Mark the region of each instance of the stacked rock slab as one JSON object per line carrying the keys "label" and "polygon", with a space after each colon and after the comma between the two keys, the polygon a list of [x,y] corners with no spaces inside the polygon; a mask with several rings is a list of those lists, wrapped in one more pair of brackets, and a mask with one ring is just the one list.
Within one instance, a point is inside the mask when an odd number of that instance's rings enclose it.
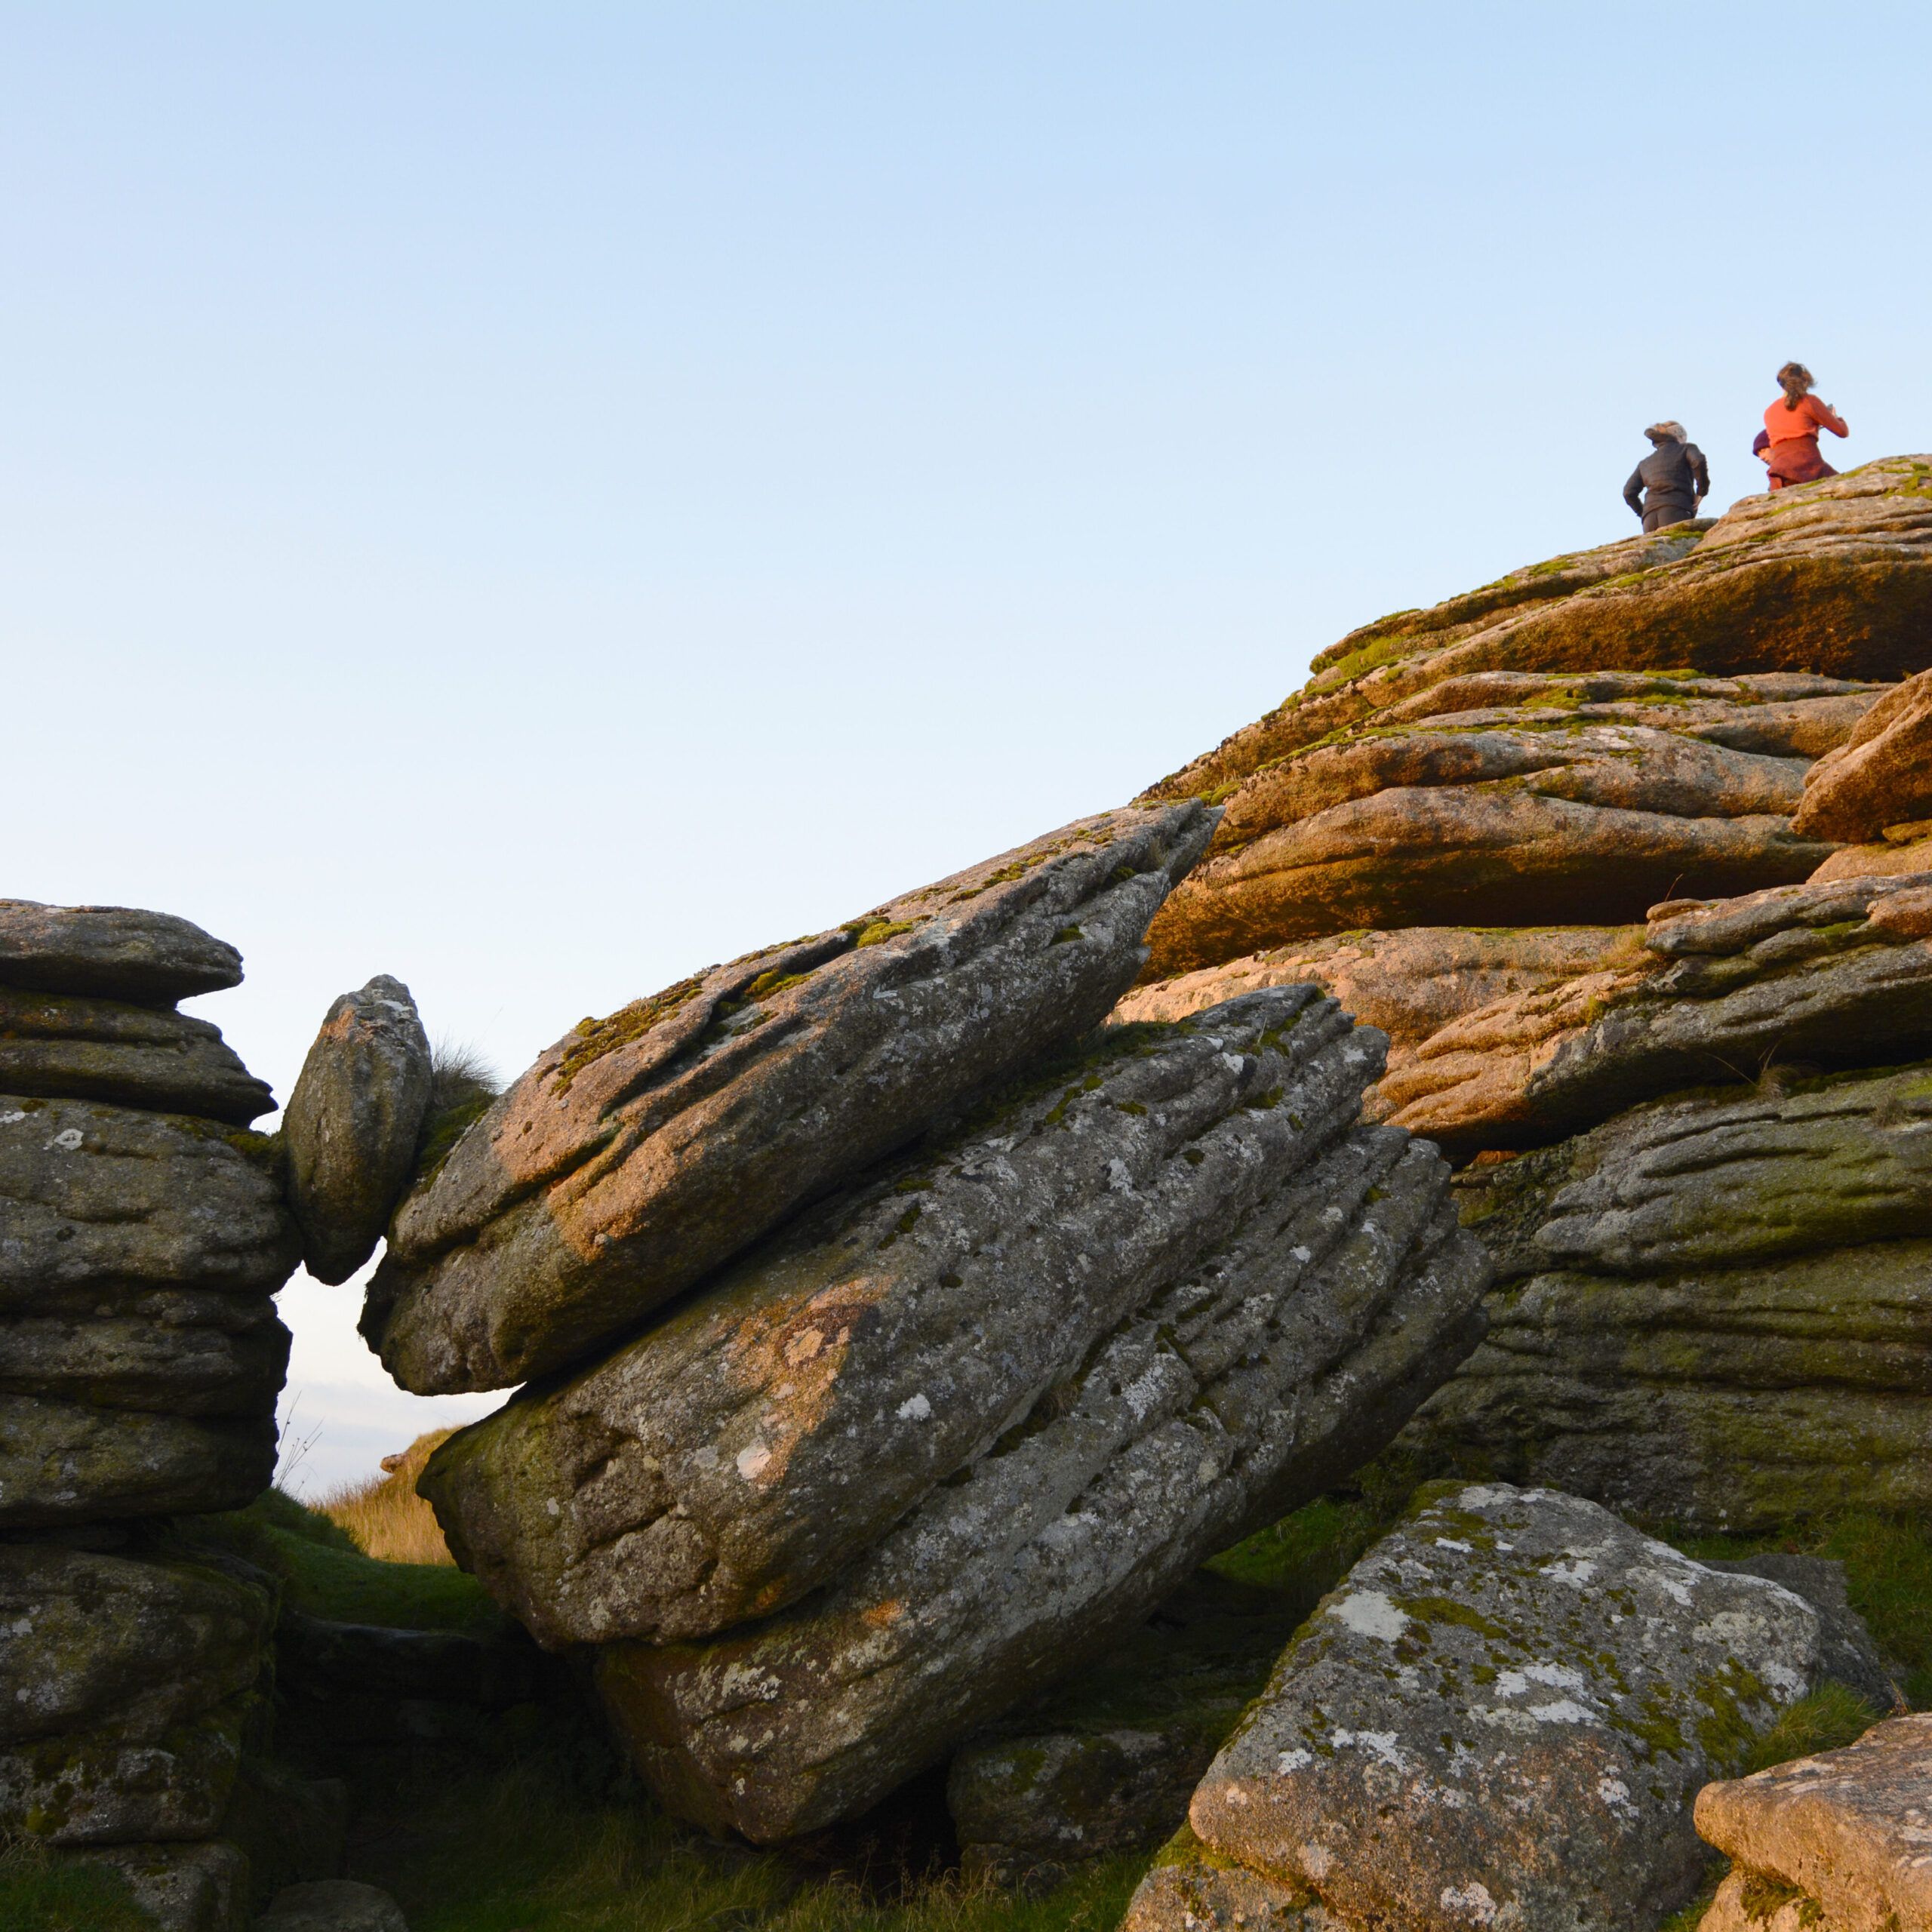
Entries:
{"label": "stacked rock slab", "polygon": [[1932,1715],[1903,1716],[1875,1727],[1850,1746],[1778,1766],[1746,1779],[1709,1785],[1697,1796],[1694,1817],[1700,1832],[1734,1863],[1699,1929],[1704,1932],[1912,1932],[1932,1925],[1932,1863],[1925,1849],[1932,1839]]}
{"label": "stacked rock slab", "polygon": [[[549,1646],[593,1646],[597,1683],[640,1768],[681,1815],[769,1841],[855,1814],[1144,1617],[1208,1555],[1373,1454],[1473,1344],[1486,1265],[1454,1222],[1443,1163],[1398,1131],[1355,1124],[1384,1044],[1308,985],[1261,991],[1177,1025],[1118,1029],[1079,1045],[1140,968],[1146,921],[1207,841],[1212,814],[1191,806],[1110,814],[909,897],[849,929],[687,983],[683,1031],[660,1041],[665,998],[561,1042],[477,1126],[397,1226],[503,1166],[528,1121],[557,1144],[623,1107],[601,1175],[608,1229],[669,1272],[555,1272],[561,1336],[465,1312],[468,1362],[558,1360],[622,1311],[632,1331],[445,1444],[422,1478],[455,1552]],[[436,1356],[426,1306],[486,1310],[487,1297],[442,1298],[432,1267],[397,1352]],[[500,1249],[564,1224],[580,1192],[505,1233]],[[645,1049],[628,1066],[598,1070],[634,1039]],[[811,1176],[841,1189],[801,1208]],[[766,1175],[774,1142],[792,1164]]]}
{"label": "stacked rock slab", "polygon": [[0,903],[0,1826],[114,1865],[169,1926],[226,1927],[246,1906],[246,1860],[219,1833],[256,1702],[271,1607],[266,1591],[194,1563],[153,1553],[165,1519],[242,1506],[268,1484],[275,1459],[274,1411],[289,1343],[271,1301],[297,1257],[274,1143],[246,1130],[274,1102],[207,1023],[176,1013],[176,1001],[238,983],[239,955],[186,921],[152,912]]}
{"label": "stacked rock slab", "polygon": [[1199,1928],[1412,1927],[1446,1932],[1506,1924],[1619,1932],[1653,1925],[1696,1890],[1706,1855],[1690,1823],[1691,1795],[1711,1777],[1735,1767],[1757,1733],[1827,1675],[1824,1620],[1803,1598],[1769,1580],[1706,1569],[1580,1500],[1542,1491],[1445,1484],[1425,1490],[1404,1524],[1366,1555],[1319,1607],[1193,1794],[1186,1832],[1147,1875],[1125,1920],[1130,1932],[1199,1932]]}
{"label": "stacked rock slab", "polygon": [[975,1091],[1011,1075],[1097,1024],[1140,967],[1146,922],[1206,844],[1214,815],[1192,802],[1094,817],[894,901],[841,927],[712,968],[566,1035],[506,1092],[398,1209],[365,1309],[364,1331],[403,1386],[424,1393],[500,1387],[566,1367],[623,1334],[799,1207],[915,1138]]}

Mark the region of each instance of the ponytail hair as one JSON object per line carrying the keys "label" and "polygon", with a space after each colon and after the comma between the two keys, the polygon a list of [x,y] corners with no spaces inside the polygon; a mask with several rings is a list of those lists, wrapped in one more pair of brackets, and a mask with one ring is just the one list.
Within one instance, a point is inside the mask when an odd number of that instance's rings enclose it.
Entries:
{"label": "ponytail hair", "polygon": [[1814,387],[1814,379],[1810,371],[1801,362],[1789,361],[1779,370],[1777,379],[1784,393],[1785,406],[1788,411],[1796,411],[1804,395]]}

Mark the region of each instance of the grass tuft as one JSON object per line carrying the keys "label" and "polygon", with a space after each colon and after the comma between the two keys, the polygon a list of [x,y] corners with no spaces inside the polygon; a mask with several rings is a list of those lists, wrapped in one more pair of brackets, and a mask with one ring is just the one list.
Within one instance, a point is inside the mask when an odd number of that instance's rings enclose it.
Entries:
{"label": "grass tuft", "polygon": [[1864,1699],[1842,1685],[1829,1684],[1783,1709],[1774,1724],[1756,1738],[1745,1760],[1743,1770],[1745,1775],[1848,1745],[1862,1736],[1882,1715]]}
{"label": "grass tuft", "polygon": [[0,1840],[0,1926],[33,1932],[154,1932],[157,1921],[138,1904],[122,1875],[106,1866],[78,1864],[57,1857],[35,1839],[14,1838]]}
{"label": "grass tuft", "polygon": [[430,1505],[416,1494],[416,1484],[432,1452],[457,1432],[447,1428],[423,1434],[402,1453],[382,1459],[382,1476],[337,1489],[320,1500],[318,1512],[339,1527],[365,1555],[392,1564],[453,1565],[454,1561]]}

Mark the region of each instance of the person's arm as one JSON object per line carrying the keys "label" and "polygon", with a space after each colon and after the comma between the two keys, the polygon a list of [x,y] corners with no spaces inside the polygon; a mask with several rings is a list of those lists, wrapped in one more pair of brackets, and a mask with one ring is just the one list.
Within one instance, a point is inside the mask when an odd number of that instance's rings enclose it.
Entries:
{"label": "person's arm", "polygon": [[1807,395],[1806,403],[1814,420],[1817,424],[1841,438],[1848,437],[1848,427],[1838,414],[1830,407],[1814,395]]}
{"label": "person's arm", "polygon": [[1623,489],[1623,498],[1633,512],[1641,518],[1643,514],[1641,497],[1643,481],[1641,463],[1632,473]]}
{"label": "person's arm", "polygon": [[1686,444],[1686,457],[1693,475],[1696,500],[1700,503],[1709,493],[1710,487],[1707,461],[1700,448],[1694,444]]}

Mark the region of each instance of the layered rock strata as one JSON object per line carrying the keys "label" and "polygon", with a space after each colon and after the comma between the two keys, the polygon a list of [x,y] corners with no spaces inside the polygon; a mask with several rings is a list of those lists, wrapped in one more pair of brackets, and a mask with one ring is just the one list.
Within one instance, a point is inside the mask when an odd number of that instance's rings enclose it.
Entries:
{"label": "layered rock strata", "polygon": [[766,1842],[860,1812],[982,1724],[1042,1688],[1150,1612],[1208,1554],[1322,1491],[1377,1451],[1469,1346],[1487,1267],[1446,1204],[1446,1169],[1432,1149],[1392,1129],[1355,1128],[1312,1161],[1284,1164],[1275,1189],[1223,1228],[1208,1251],[1097,1340],[1063,1380],[1011,1411],[1004,1433],[912,1508],[871,1548],[818,1592],[755,1625],[702,1642],[608,1644],[598,1652],[598,1685],[638,1764],[674,1811]]}
{"label": "layered rock strata", "polygon": [[831,1581],[936,1486],[979,1460],[1115,1332],[1352,1124],[1380,1047],[1309,985],[1255,993],[1179,1026],[1124,1030],[969,1132],[798,1221],[646,1335],[564,1385],[524,1397],[438,1449],[421,1483],[460,1559],[546,1644],[703,1637],[777,1609]]}
{"label": "layered rock strata", "polygon": [[1407,1927],[1462,1932],[1472,1924],[1555,1925],[1601,1932],[1652,1923],[1694,1890],[1706,1857],[1689,1821],[1690,1795],[1823,1675],[1820,1617],[1808,1604],[1773,1582],[1706,1569],[1575,1497],[1494,1484],[1426,1490],[1406,1522],[1356,1564],[1282,1656],[1270,1682],[1194,1792],[1188,1818],[1193,1838],[1152,1872],[1127,1922],[1146,1930],[1233,1922]]}
{"label": "layered rock strata", "polygon": [[1807,774],[1804,795],[1793,827],[1804,835],[1866,844],[1879,838],[1890,828],[1923,823],[1932,817],[1932,673],[1921,672],[1890,690],[1865,714],[1842,744],[1828,752]]}
{"label": "layered rock strata", "polygon": [[408,988],[392,977],[378,974],[357,992],[343,995],[331,1004],[290,1097],[283,1123],[289,1204],[303,1234],[304,1263],[309,1273],[327,1284],[343,1283],[371,1257],[411,1176],[432,1085],[431,1049]]}
{"label": "layered rock strata", "polygon": [[1932,1837],[1932,1716],[1919,1714],[1879,1724],[1848,1747],[1777,1766],[1745,1779],[1708,1785],[1697,1795],[1694,1817],[1699,1832],[1734,1863],[1699,1932],[1897,1932],[1932,1925],[1932,1863],[1925,1850]]}
{"label": "layered rock strata", "polygon": [[566,1035],[502,1096],[398,1213],[365,1311],[364,1330],[404,1386],[426,1392],[500,1386],[565,1367],[620,1334],[773,1227],[786,1214],[924,1132],[974,1091],[1014,1074],[1095,1025],[1140,968],[1146,923],[1211,835],[1214,814],[1192,802],[1100,815],[892,902],[846,926],[712,969]]}
{"label": "layered rock strata", "polygon": [[1429,610],[1401,612],[1361,629],[1317,657],[1305,689],[1152,789],[1150,798],[1223,796],[1260,768],[1461,677],[1512,672],[1571,675],[1607,666],[1634,672],[1688,670],[1724,678],[1784,673],[1839,680],[1892,681],[1924,669],[1932,625],[1932,460],[1907,456],[1884,459],[1814,485],[1743,499],[1713,524],[1695,523],[1534,565]]}
{"label": "layered rock strata", "polygon": [[258,1730],[270,1592],[197,1562],[162,1557],[167,1518],[245,1505],[269,1481],[276,1451],[274,1414],[290,1341],[271,1300],[296,1263],[298,1240],[283,1200],[279,1146],[245,1126],[274,1103],[208,1023],[174,1012],[174,1000],[237,983],[239,955],[183,919],[123,908],[56,907],[0,901],[0,1833],[22,1832],[118,1871],[164,1927],[224,1932],[247,1908],[247,1857],[223,1838],[245,1741]]}
{"label": "layered rock strata", "polygon": [[[1359,928],[1634,919],[1672,894],[1734,894],[1804,879],[1829,855],[1830,846],[1791,831],[1807,765],[1804,757],[1734,749],[1699,735],[1660,704],[1645,724],[1597,721],[1576,713],[1480,712],[1384,724],[1258,771],[1229,799],[1210,854],[1150,931],[1151,973],[1165,976],[1283,943]],[[1839,700],[1814,701],[1841,718]]]}
{"label": "layered rock strata", "polygon": [[1635,1109],[1561,1146],[1469,1171],[1464,1214],[1499,1267],[1487,1340],[1417,1420],[1416,1431],[1432,1451],[1573,1489],[1648,1518],[1725,1529],[1763,1528],[1839,1506],[1921,1511],[1932,1501],[1924,1447],[1932,1414],[1932,1068],[1922,1066],[1678,1097]]}

